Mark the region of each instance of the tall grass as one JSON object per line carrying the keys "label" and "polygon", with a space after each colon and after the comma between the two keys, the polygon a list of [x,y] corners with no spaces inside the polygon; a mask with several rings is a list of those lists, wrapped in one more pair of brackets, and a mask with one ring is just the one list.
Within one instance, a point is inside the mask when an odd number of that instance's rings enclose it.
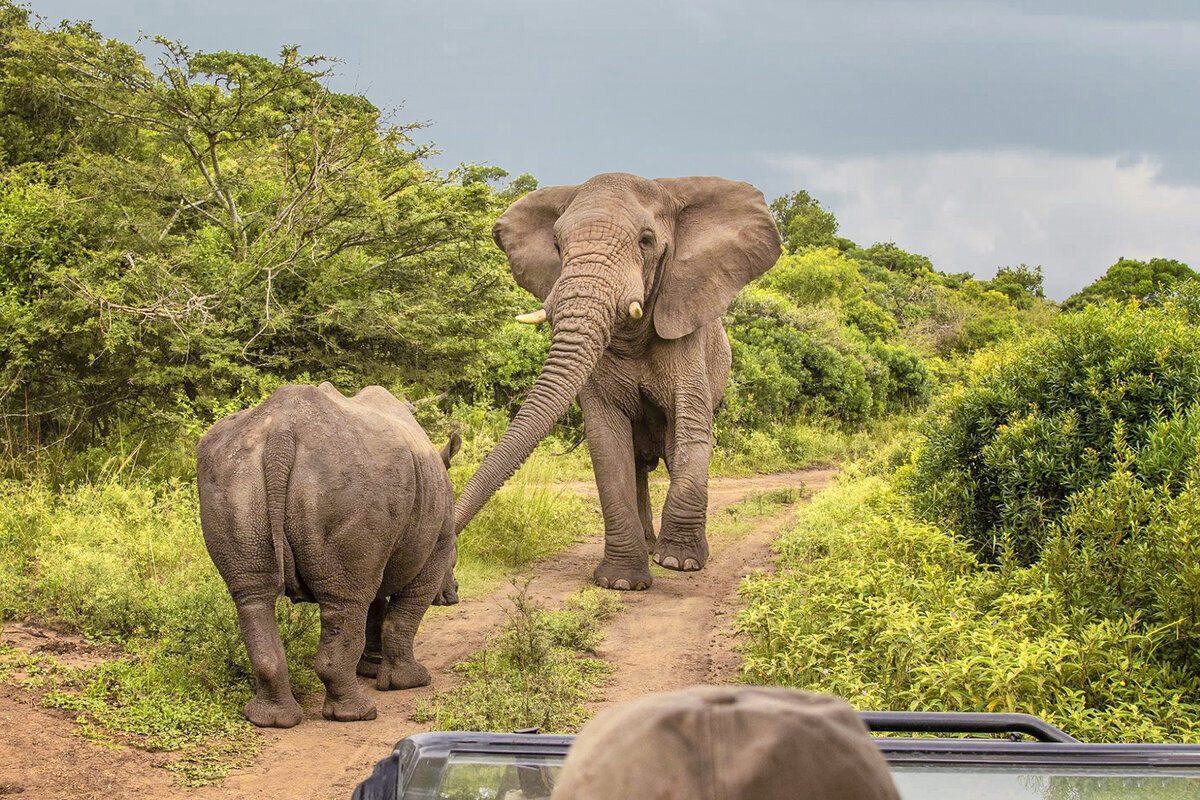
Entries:
{"label": "tall grass", "polygon": [[545,732],[574,732],[587,718],[586,706],[612,668],[593,654],[602,637],[601,623],[622,607],[614,593],[590,588],[568,598],[560,609],[546,610],[527,597],[526,586],[519,586],[510,598],[512,605],[507,624],[487,645],[455,669],[464,676],[464,683],[419,703],[413,719],[433,722],[435,729],[509,731],[535,727]]}
{"label": "tall grass", "polygon": [[[906,498],[884,477],[864,477],[826,491],[804,512],[798,525],[780,538],[777,574],[752,576],[741,587],[748,604],[737,622],[747,639],[743,674],[749,682],[789,685],[838,694],[861,708],[952,711],[1001,711],[1035,713],[1082,739],[1105,741],[1200,741],[1200,674],[1178,655],[1180,627],[1149,618],[1125,605],[1110,610],[1087,600],[1083,590],[1111,594],[1094,582],[1098,568],[1082,573],[1086,555],[1063,556],[1071,570],[1062,573],[1045,565],[992,567],[978,561],[968,543],[917,517]],[[1140,512],[1160,515],[1157,529],[1147,532],[1125,562],[1127,583],[1140,584],[1178,615],[1180,599],[1195,591],[1195,570],[1186,563],[1196,551],[1188,541],[1200,527],[1194,502]],[[1069,536],[1076,536],[1100,510],[1080,508]],[[1170,588],[1171,569],[1189,576],[1186,584]],[[1186,558],[1172,567],[1161,554],[1167,551]]]}

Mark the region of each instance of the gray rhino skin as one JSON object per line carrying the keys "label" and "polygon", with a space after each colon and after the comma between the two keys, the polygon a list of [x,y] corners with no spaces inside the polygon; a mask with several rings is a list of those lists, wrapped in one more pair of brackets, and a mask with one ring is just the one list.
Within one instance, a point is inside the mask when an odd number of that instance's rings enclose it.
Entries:
{"label": "gray rhino skin", "polygon": [[452,571],[455,558],[453,492],[446,470],[460,442],[456,433],[439,454],[406,405],[380,386],[369,386],[350,399],[325,382],[319,386],[284,385],[257,407],[236,413],[214,425],[198,442],[197,460],[201,521],[205,544],[236,605],[240,629],[257,682],[257,693],[244,709],[248,720],[261,727],[291,727],[300,721],[301,709],[291,693],[284,651],[275,617],[275,601],[281,592],[293,600],[320,604],[321,635],[314,668],[326,687],[323,717],[340,721],[373,719],[377,711],[356,680],[356,673],[375,677],[378,690],[428,685],[430,674],[413,656],[413,639],[422,617]]}

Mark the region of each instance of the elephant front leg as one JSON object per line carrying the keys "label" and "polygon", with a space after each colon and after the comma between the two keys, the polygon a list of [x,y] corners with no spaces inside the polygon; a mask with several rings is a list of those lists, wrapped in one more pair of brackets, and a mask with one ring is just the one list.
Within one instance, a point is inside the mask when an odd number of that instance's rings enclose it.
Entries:
{"label": "elephant front leg", "polygon": [[667,569],[695,572],[705,565],[709,552],[706,534],[706,522],[708,498],[708,474],[712,448],[712,412],[699,409],[686,414],[682,408],[674,426],[669,465],[671,478],[663,509],[661,529],[653,550],[654,561]]}
{"label": "elephant front leg", "polygon": [[596,584],[604,588],[623,590],[643,590],[650,587],[652,580],[648,564],[648,548],[645,529],[638,507],[632,428],[629,418],[585,387],[580,396],[588,442],[605,525],[605,542],[603,559],[592,574]]}
{"label": "elephant front leg", "polygon": [[330,601],[320,603],[321,634],[316,657],[316,672],[326,687],[326,697],[322,713],[327,720],[341,721],[369,720],[376,718],[376,707],[366,696],[356,678],[356,666],[364,652],[368,606],[366,601]]}

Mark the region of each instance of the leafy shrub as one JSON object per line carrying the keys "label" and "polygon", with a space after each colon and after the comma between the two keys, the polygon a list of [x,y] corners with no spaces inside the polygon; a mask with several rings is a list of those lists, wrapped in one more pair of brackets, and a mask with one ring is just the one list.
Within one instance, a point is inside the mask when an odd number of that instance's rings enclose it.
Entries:
{"label": "leafy shrub", "polygon": [[812,418],[830,416],[847,425],[861,425],[872,417],[900,407],[905,401],[925,395],[925,373],[915,355],[901,345],[868,344],[838,323],[836,311],[810,306],[795,306],[780,294],[752,287],[742,292],[732,305],[727,319],[733,356],[732,377],[725,396],[726,412],[736,424],[759,428],[797,416]]}
{"label": "leafy shrub", "polygon": [[1022,712],[1036,714],[1084,739],[1108,741],[1200,740],[1200,674],[1163,654],[1176,639],[1178,626],[1153,625],[1137,612],[1100,616],[1039,566],[1002,570],[979,564],[964,543],[913,514],[906,498],[883,478],[866,478],[825,491],[803,514],[798,526],[780,538],[777,574],[752,576],[741,587],[749,606],[738,617],[739,630],[747,637],[744,676],[749,681],[801,687],[834,693],[863,708],[889,709]]}
{"label": "leafy shrub", "polygon": [[[1157,657],[1192,675],[1200,675],[1200,485],[1194,479],[1175,495],[1169,482],[1148,485],[1127,468],[1121,468],[1102,484],[1076,494],[1044,549],[1042,559],[1048,582],[1080,622],[1094,617],[1136,620],[1139,626],[1159,633]],[[1191,458],[1197,459],[1197,451],[1193,445]]]}
{"label": "leafy shrub", "polygon": [[930,519],[946,519],[986,558],[995,560],[1005,551],[1025,565],[1036,559],[1048,531],[1064,512],[1073,493],[1099,484],[1115,471],[1122,452],[1144,452],[1132,467],[1148,481],[1174,475],[1172,486],[1177,490],[1184,467],[1194,455],[1198,440],[1196,427],[1192,409],[1200,390],[1200,329],[1170,307],[1145,309],[1134,306],[1107,305],[1060,317],[1048,329],[977,358],[966,384],[947,393],[932,410],[924,430],[926,441],[917,449],[910,481],[916,505]]}
{"label": "leafy shrub", "polygon": [[1064,301],[1063,309],[1067,311],[1078,311],[1090,304],[1113,300],[1124,302],[1131,299],[1152,300],[1162,295],[1171,293],[1177,284],[1200,279],[1200,275],[1183,263],[1172,259],[1153,258],[1145,262],[1132,259],[1120,258],[1103,276]]}

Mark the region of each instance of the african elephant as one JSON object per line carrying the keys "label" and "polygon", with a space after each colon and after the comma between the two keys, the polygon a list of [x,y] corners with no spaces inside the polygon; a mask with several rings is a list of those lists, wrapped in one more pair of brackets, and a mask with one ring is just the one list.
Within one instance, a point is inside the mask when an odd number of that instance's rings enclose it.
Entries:
{"label": "african elephant", "polygon": [[[526,322],[550,321],[553,334],[548,356],[522,407],[461,494],[455,506],[455,526],[460,532],[496,490],[513,474],[578,394],[605,522],[605,553],[593,576],[599,586],[616,589],[646,589],[652,584],[647,555],[666,568],[688,571],[703,568],[708,552],[705,530],[713,414],[722,397],[731,366],[730,344],[719,319],[741,287],[773,266],[781,251],[780,234],[760,192],[748,184],[710,176],[651,180],[617,173],[599,175],[580,185],[542,188],[514,202],[495,224],[492,237],[508,257],[516,282],[543,301],[543,308],[517,319]],[[646,475],[664,458],[671,480],[655,540]]]}
{"label": "african elephant", "polygon": [[325,382],[318,387],[298,385],[281,387],[259,405],[221,420],[202,437],[196,451],[201,520],[205,544],[236,605],[240,629],[257,682],[257,693],[245,708],[246,717],[257,726],[290,727],[300,722],[301,709],[291,693],[285,656],[275,617],[275,599],[282,593],[294,601],[319,603],[321,630],[315,669],[327,688],[323,716],[338,721],[373,719],[377,711],[356,681],[355,672],[375,678],[379,690],[427,685],[430,673],[414,659],[413,640],[417,627],[454,563],[453,492],[446,470],[461,441],[456,433],[439,454],[413,416],[409,406],[379,386],[369,386],[350,399]]}

